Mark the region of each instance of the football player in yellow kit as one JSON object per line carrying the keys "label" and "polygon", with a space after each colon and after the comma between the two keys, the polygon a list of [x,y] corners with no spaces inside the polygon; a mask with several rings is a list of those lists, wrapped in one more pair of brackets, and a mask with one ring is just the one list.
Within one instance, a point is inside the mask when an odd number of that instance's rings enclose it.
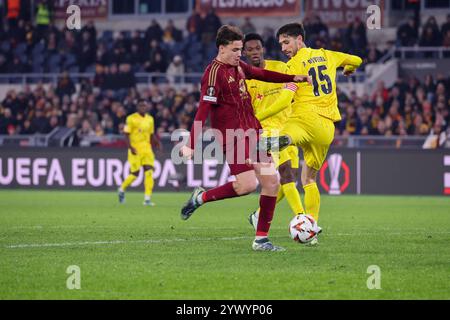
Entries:
{"label": "football player in yellow kit", "polygon": [[140,99],[137,104],[137,112],[132,114],[127,117],[124,131],[128,147],[128,161],[130,165],[130,173],[119,188],[118,192],[119,202],[124,204],[125,200],[125,191],[139,175],[140,167],[144,168],[145,181],[144,182],[145,187],[144,206],[153,206],[154,204],[151,200],[154,182],[153,178],[154,164],[154,154],[152,149],[152,145],[159,146],[159,142],[154,135],[154,120],[152,116],[147,113],[149,107],[147,101]]}
{"label": "football player in yellow kit", "polygon": [[[302,214],[304,211],[299,192],[296,187],[299,165],[298,146],[290,146],[278,153],[271,153],[280,175],[280,182],[281,186],[277,198],[277,203],[285,197],[294,215]],[[259,113],[270,107],[277,99],[282,90],[289,90],[290,84],[268,83],[253,79],[251,80],[246,80],[247,88],[251,96],[253,109],[257,118]],[[243,53],[249,63],[256,67],[263,68],[267,70],[283,73],[287,73],[287,67],[285,63],[281,61],[269,60],[264,59],[264,46],[262,37],[258,34],[254,33],[250,33],[245,36]],[[284,110],[272,116],[260,121],[263,128],[263,135],[268,136],[274,135],[278,136],[282,127],[287,120],[291,112],[290,101],[288,101]],[[259,213],[259,209],[250,215],[249,222],[256,228]]]}
{"label": "football player in yellow kit", "polygon": [[290,59],[287,64],[289,74],[308,74],[312,81],[312,86],[306,83],[290,84],[295,90],[283,90],[276,103],[259,114],[258,118],[262,121],[284,110],[287,106],[286,102],[293,100],[291,115],[281,130],[279,137],[265,137],[261,138],[260,148],[264,150],[282,150],[291,144],[302,148],[304,159],[301,175],[301,180],[305,194],[304,198],[306,213],[312,215],[317,222],[319,217],[320,203],[320,194],[316,182],[317,174],[326,158],[328,150],[334,138],[335,122],[341,120],[336,91],[336,68],[344,67],[343,73],[347,76],[353,73],[362,63],[362,59],[358,56],[322,49],[313,49],[305,46],[305,32],[302,23],[292,23],[282,26],[277,33],[277,37],[283,51]]}

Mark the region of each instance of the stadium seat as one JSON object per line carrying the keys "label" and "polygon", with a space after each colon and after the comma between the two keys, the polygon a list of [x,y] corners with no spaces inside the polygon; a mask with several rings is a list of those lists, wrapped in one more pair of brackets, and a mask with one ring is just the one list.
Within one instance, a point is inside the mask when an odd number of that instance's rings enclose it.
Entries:
{"label": "stadium seat", "polygon": [[77,62],[77,60],[74,54],[68,53],[70,54],[66,54],[65,57],[64,66],[63,64],[64,69],[68,69],[75,65]]}
{"label": "stadium seat", "polygon": [[19,43],[15,49],[14,50],[14,54],[18,56],[19,56],[25,53],[26,51],[27,46],[26,43]]}
{"label": "stadium seat", "polygon": [[85,72],[88,73],[95,73],[96,69],[96,68],[95,64],[93,64],[89,65],[87,68],[86,66]]}
{"label": "stadium seat", "polygon": [[6,53],[10,51],[11,46],[9,41],[3,41],[0,46],[0,50]]}
{"label": "stadium seat", "polygon": [[79,67],[76,65],[74,65],[68,68],[67,69],[69,73],[78,73],[79,71]]}
{"label": "stadium seat", "polygon": [[42,64],[37,63],[33,61],[32,70],[33,73],[43,73],[44,71]]}
{"label": "stadium seat", "polygon": [[44,44],[42,42],[38,42],[38,44],[37,42],[33,48],[32,53],[33,56],[40,54],[42,54],[45,48],[44,49]]}
{"label": "stadium seat", "polygon": [[130,39],[131,37],[131,31],[127,30],[123,31],[122,30],[122,35],[123,35],[125,39]]}
{"label": "stadium seat", "polygon": [[60,66],[61,60],[61,56],[58,54],[52,54],[49,58],[47,63],[47,67],[48,67],[50,73],[59,73],[61,70]]}
{"label": "stadium seat", "polygon": [[104,30],[101,38],[103,40],[106,42],[108,42],[112,40],[113,38],[113,31],[109,30]]}

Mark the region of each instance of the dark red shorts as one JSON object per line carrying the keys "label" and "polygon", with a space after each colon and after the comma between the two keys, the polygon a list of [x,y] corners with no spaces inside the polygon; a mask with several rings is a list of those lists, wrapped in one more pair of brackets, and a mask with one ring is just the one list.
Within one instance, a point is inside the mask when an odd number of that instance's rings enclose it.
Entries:
{"label": "dark red shorts", "polygon": [[[249,158],[253,163],[261,160],[257,157],[256,148],[256,141],[251,142],[248,137],[241,139],[236,139],[235,143],[227,147],[223,146],[225,158],[229,166],[231,175],[237,175],[244,172],[249,171],[254,169],[253,165],[245,163]],[[271,161],[270,155],[267,159],[262,162]]]}

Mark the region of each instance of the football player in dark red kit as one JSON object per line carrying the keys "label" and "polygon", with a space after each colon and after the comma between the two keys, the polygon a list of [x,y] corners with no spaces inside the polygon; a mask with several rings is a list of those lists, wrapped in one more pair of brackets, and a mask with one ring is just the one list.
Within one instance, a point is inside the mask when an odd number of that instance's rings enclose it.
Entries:
{"label": "football player in dark red kit", "polygon": [[[251,66],[240,60],[243,47],[243,34],[237,27],[225,25],[218,30],[216,41],[216,45],[218,49],[218,55],[207,67],[202,77],[200,103],[190,135],[189,143],[181,148],[181,152],[184,157],[189,158],[193,156],[195,142],[206,119],[210,115],[211,127],[216,130],[215,138],[221,143],[225,157],[230,168],[230,172],[237,180],[207,191],[199,187],[195,189],[188,201],[181,210],[181,217],[185,220],[189,218],[198,207],[205,203],[245,195],[255,191],[258,179],[261,186],[260,207],[261,209],[254,242],[252,248],[257,251],[284,251],[281,247],[275,246],[269,241],[268,234],[273,216],[279,187],[278,178],[275,167],[267,156],[265,160],[253,161],[245,161],[252,158],[251,152],[257,148],[251,144],[252,136],[247,132],[256,133],[253,138],[257,141],[261,125],[255,117],[250,98],[246,88],[245,79],[256,79],[261,81],[281,83],[286,82],[310,82],[309,76],[293,76],[269,71]],[[230,132],[241,132],[230,136]],[[242,158],[236,156],[244,153]]]}

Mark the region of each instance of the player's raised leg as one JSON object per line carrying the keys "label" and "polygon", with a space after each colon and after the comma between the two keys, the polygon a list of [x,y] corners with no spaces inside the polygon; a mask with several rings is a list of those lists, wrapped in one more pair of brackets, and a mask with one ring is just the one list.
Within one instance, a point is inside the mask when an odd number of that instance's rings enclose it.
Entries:
{"label": "player's raised leg", "polygon": [[248,194],[256,190],[256,178],[253,170],[249,169],[249,170],[235,175],[236,177],[236,181],[227,183],[221,186],[206,191],[202,188],[196,188],[189,199],[181,210],[181,218],[186,221],[194,212],[197,208],[206,203],[231,198],[237,197]]}

